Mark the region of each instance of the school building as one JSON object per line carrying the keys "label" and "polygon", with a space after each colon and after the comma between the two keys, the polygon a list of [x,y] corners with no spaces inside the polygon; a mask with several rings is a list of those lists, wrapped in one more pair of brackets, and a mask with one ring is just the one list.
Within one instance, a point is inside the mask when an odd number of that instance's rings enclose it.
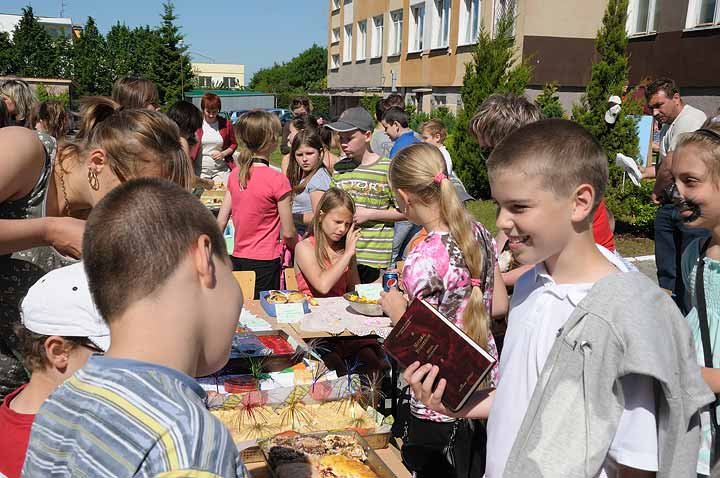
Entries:
{"label": "school building", "polygon": [[[470,61],[481,24],[492,32],[498,19],[507,9],[514,12],[517,50],[533,67],[533,74],[527,92],[531,98],[539,94],[546,83],[555,82],[559,85],[559,95],[567,112],[580,97],[589,79],[595,52],[594,41],[607,5],[607,0],[328,0],[328,87],[333,115],[359,103],[360,97],[367,94],[387,95],[391,92],[400,93],[420,110],[426,112],[443,105],[454,111],[463,106],[460,94],[466,63]],[[720,0],[629,0],[627,28],[629,36],[630,86],[649,78],[668,76],[677,80],[686,101],[710,113],[716,111],[720,105],[720,56],[714,53],[720,48]]]}
{"label": "school building", "polygon": [[239,89],[243,87],[245,83],[245,67],[241,64],[228,64],[192,62],[192,69],[197,81],[198,88],[222,88]]}

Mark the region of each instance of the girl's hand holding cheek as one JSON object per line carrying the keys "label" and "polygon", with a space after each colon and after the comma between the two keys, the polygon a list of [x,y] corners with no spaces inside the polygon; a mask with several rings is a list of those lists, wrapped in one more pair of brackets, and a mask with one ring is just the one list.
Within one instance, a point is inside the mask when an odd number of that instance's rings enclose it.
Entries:
{"label": "girl's hand holding cheek", "polygon": [[361,229],[357,228],[357,226],[353,225],[350,230],[347,234],[345,240],[345,249],[344,254],[347,256],[354,256],[356,252],[356,247],[357,243],[361,236]]}

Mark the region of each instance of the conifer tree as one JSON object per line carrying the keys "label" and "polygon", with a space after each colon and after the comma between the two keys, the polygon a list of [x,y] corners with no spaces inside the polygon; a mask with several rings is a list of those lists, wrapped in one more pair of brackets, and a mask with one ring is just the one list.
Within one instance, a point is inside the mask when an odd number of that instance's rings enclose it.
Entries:
{"label": "conifer tree", "polygon": [[47,31],[38,21],[30,5],[22,9],[22,17],[13,32],[13,62],[18,76],[29,77],[54,77],[59,69],[58,52],[50,35]]}
{"label": "conifer tree", "polygon": [[168,106],[181,99],[183,95],[183,90],[190,89],[193,75],[190,58],[186,54],[188,47],[184,45],[180,47],[180,41],[184,38],[175,22],[177,18],[174,12],[174,6],[172,2],[165,2],[163,6],[164,12],[162,16],[162,22],[158,30],[159,40],[157,55],[158,61],[155,65],[154,72],[160,95],[160,99],[163,104]]}
{"label": "conifer tree", "polygon": [[81,36],[75,42],[73,46],[74,85],[76,96],[109,95],[111,87],[109,71],[107,67],[107,45],[105,39],[99,31],[93,18],[88,17]]}

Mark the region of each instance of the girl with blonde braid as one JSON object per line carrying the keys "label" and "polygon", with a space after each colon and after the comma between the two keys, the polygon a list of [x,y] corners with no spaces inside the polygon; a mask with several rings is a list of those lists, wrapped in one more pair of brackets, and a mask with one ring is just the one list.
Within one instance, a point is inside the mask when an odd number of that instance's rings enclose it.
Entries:
{"label": "girl with blonde braid", "polygon": [[[458,198],[453,183],[449,180],[444,159],[440,151],[432,145],[421,143],[405,147],[394,159],[390,168],[389,179],[400,209],[411,222],[422,225],[428,232],[427,237],[413,249],[406,259],[402,277],[404,288],[410,300],[420,297],[437,307],[442,314],[452,320],[488,352],[497,358],[497,350],[490,328],[491,316],[503,315],[507,309],[507,297],[497,263],[495,244],[491,234],[471,217]],[[482,476],[483,451],[472,444],[476,435],[470,422],[451,418],[428,409],[413,398],[410,402],[410,412],[403,441],[403,461],[419,477],[442,476],[453,477]],[[406,310],[408,302],[400,292],[393,290],[382,295],[381,306],[395,324]],[[497,383],[498,373],[496,366],[489,375],[489,387]],[[448,447],[453,448],[454,459],[452,464],[446,458]]]}

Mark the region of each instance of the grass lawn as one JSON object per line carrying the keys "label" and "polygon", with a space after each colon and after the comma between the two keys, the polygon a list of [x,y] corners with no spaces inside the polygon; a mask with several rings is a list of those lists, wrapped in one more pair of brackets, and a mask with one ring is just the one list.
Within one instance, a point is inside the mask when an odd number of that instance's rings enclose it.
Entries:
{"label": "grass lawn", "polygon": [[[614,239],[617,249],[624,257],[636,257],[654,254],[654,242],[651,238],[629,235],[631,234],[617,234]],[[473,201],[468,204],[468,209],[474,217],[495,235],[497,231],[495,224],[496,209],[493,201]]]}

